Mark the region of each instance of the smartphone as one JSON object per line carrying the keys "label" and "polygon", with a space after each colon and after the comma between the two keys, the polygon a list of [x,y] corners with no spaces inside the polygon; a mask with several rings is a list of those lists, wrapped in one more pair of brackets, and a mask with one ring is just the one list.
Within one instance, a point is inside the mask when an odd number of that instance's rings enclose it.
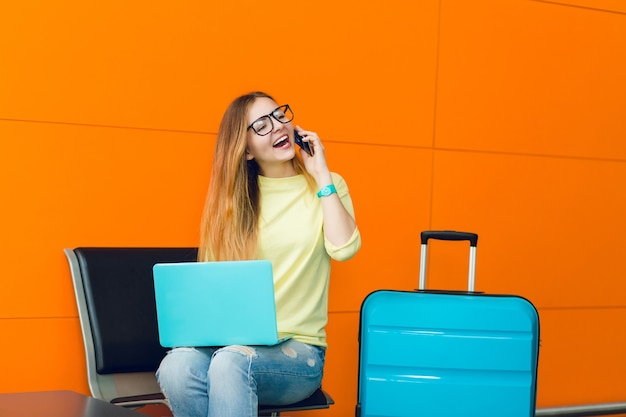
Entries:
{"label": "smartphone", "polygon": [[309,143],[302,140],[303,138],[294,128],[294,133],[295,143],[311,156],[313,155],[312,149],[310,148]]}

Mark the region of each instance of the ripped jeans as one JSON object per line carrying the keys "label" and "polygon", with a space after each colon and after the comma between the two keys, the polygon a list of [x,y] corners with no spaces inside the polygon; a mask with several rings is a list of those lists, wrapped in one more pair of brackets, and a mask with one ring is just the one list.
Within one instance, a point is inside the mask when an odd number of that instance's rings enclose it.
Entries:
{"label": "ripped jeans", "polygon": [[299,401],[311,395],[321,384],[325,354],[325,348],[305,344],[292,339],[273,346],[240,346],[236,345],[217,348],[176,348],[168,352],[157,371],[157,378],[162,391],[170,403],[170,407],[175,417],[257,417],[259,404],[281,405]]}

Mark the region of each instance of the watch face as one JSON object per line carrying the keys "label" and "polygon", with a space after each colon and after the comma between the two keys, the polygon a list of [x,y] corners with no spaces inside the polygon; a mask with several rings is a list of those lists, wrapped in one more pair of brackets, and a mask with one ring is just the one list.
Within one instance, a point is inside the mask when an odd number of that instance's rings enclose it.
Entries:
{"label": "watch face", "polygon": [[333,184],[331,184],[320,189],[318,193],[317,192],[317,196],[321,198],[322,197],[330,196],[332,194],[336,192],[336,190]]}

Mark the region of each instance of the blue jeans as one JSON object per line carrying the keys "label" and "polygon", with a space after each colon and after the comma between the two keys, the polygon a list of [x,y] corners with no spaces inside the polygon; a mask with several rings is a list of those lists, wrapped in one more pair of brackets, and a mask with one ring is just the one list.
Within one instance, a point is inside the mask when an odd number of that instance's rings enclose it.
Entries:
{"label": "blue jeans", "polygon": [[325,348],[308,345],[292,339],[275,346],[229,346],[218,348],[176,348],[168,352],[157,372],[157,379],[175,417],[257,417],[259,404],[280,405],[296,402],[308,397],[321,385],[325,354]]}

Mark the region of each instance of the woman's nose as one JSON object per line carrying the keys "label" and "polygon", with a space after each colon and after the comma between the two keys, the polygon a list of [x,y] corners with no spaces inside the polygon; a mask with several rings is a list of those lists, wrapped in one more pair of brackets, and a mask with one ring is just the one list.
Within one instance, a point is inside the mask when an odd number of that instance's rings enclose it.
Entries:
{"label": "woman's nose", "polygon": [[271,120],[272,130],[272,132],[276,132],[281,130],[284,125],[281,123],[277,121],[273,120]]}

